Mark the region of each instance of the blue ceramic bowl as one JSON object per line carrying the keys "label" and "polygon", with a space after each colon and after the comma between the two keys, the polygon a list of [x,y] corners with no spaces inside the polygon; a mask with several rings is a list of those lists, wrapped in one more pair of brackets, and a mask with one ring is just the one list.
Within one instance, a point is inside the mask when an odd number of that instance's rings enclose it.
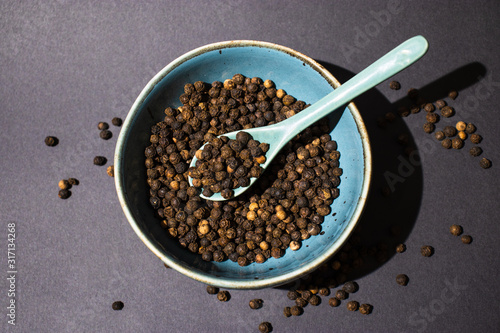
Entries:
{"label": "blue ceramic bowl", "polygon": [[163,119],[166,106],[177,107],[181,105],[178,98],[183,92],[183,84],[200,80],[211,83],[216,80],[223,81],[237,73],[247,76],[273,80],[277,86],[297,98],[312,104],[340,85],[333,75],[312,59],[294,50],[271,43],[242,40],[216,43],[198,48],[176,59],[159,72],[145,87],[133,105],[125,121],[118,140],[114,158],[116,187],[122,208],[131,226],[142,241],[167,265],[187,276],[207,284],[228,288],[245,289],[254,289],[279,285],[292,281],[314,270],[334,254],[346,241],[359,219],[367,198],[371,173],[371,157],[369,139],[360,114],[353,102],[332,120],[336,124],[330,135],[337,141],[341,154],[340,165],[344,171],[339,188],[341,193],[332,205],[332,211],[337,214],[326,217],[322,225],[323,235],[314,236],[304,241],[301,248],[295,252],[288,249],[283,257],[278,259],[271,258],[262,264],[254,263],[244,267],[228,260],[220,263],[203,261],[200,257],[179,246],[177,241],[168,237],[149,203],[149,188],[146,182],[146,173],[144,151],[149,142],[150,127]]}

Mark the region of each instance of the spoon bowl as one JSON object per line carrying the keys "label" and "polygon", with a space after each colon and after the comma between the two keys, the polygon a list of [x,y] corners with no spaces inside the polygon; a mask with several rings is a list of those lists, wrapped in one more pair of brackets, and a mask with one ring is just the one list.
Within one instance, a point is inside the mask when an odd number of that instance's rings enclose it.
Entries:
{"label": "spoon bowl", "polygon": [[[243,130],[252,135],[253,139],[271,145],[266,155],[266,161],[260,166],[265,170],[283,147],[287,143],[304,129],[343,106],[356,97],[408,67],[422,57],[428,49],[428,42],[423,36],[415,36],[402,43],[335,90],[301,112],[279,123],[268,126]],[[235,188],[233,197],[239,196],[251,187],[258,178],[251,177],[249,186]],[[215,193],[209,197],[200,194],[202,198],[214,201],[223,201],[228,200],[219,193]],[[236,134],[241,131],[236,131],[221,135],[236,140]],[[197,158],[193,157],[189,167],[195,167]],[[192,180],[189,176],[189,184],[193,186]],[[203,145],[199,150],[203,150]]]}

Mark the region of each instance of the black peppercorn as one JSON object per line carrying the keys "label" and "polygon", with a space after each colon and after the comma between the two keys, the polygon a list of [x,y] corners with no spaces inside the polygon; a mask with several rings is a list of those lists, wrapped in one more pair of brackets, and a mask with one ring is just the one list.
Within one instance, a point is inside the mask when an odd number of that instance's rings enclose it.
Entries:
{"label": "black peppercorn", "polygon": [[450,233],[455,236],[458,236],[462,234],[463,230],[461,226],[459,225],[455,225],[450,226]]}
{"label": "black peppercorn", "polygon": [[454,109],[452,107],[448,106],[443,106],[445,107],[441,108],[441,115],[446,118],[448,118],[454,115]]}
{"label": "black peppercorn", "polygon": [[116,301],[112,303],[112,309],[115,310],[122,310],[124,307],[124,303],[121,301]]}
{"label": "black peppercorn", "polygon": [[373,309],[373,306],[369,304],[361,304],[359,308],[359,312],[364,315],[372,314],[371,313]]}
{"label": "black peppercorn", "polygon": [[57,145],[59,141],[57,137],[51,136],[47,136],[45,139],[45,144],[48,146],[52,147]]}
{"label": "black peppercorn", "polygon": [[349,301],[347,304],[347,309],[350,311],[357,311],[359,308],[359,303],[356,301]]}
{"label": "black peppercorn", "polygon": [[223,302],[227,302],[230,298],[230,293],[227,291],[220,291],[217,293],[217,297],[219,301]]}
{"label": "black peppercorn", "polygon": [[112,132],[108,130],[102,130],[100,133],[100,138],[105,140],[109,140],[112,136]]}
{"label": "black peppercorn", "polygon": [[321,298],[316,295],[312,295],[310,299],[309,300],[309,304],[313,305],[311,306],[316,306],[320,304],[321,302]]}
{"label": "black peppercorn", "polygon": [[482,158],[480,162],[480,166],[484,169],[486,169],[490,168],[492,164],[491,161],[486,158]]}
{"label": "black peppercorn", "polygon": [[355,293],[359,288],[358,284],[357,283],[353,281],[348,281],[350,282],[346,282],[342,288],[342,290],[343,290],[348,293]]}
{"label": "black peppercorn", "polygon": [[454,137],[457,133],[457,129],[455,127],[451,126],[446,126],[443,130],[444,134],[448,137]]}
{"label": "black peppercorn", "polygon": [[440,109],[444,108],[446,106],[446,102],[443,100],[437,100],[435,103],[436,107]]}
{"label": "black peppercorn", "polygon": [[114,117],[112,120],[112,124],[115,126],[120,127],[122,124],[122,119],[118,117]]}
{"label": "black peppercorn", "polygon": [[263,303],[262,299],[251,299],[253,300],[249,301],[249,305],[251,309],[260,309],[262,307]]}
{"label": "black peppercorn", "polygon": [[399,90],[401,87],[400,83],[397,81],[391,81],[389,85],[390,89],[395,90]]}
{"label": "black peppercorn", "polygon": [[458,137],[454,137],[456,138],[453,138],[452,143],[452,147],[455,149],[461,149],[464,145],[464,144],[463,140]]}
{"label": "black peppercorn", "polygon": [[427,103],[426,105],[425,103],[424,110],[427,112],[433,112],[435,110],[435,106],[431,103]]}
{"label": "black peppercorn", "polygon": [[299,306],[295,305],[296,306],[292,306],[290,310],[292,315],[294,316],[298,316],[302,315],[303,312],[303,308]]}
{"label": "black peppercorn", "polygon": [[291,300],[296,300],[299,296],[300,298],[300,294],[296,291],[290,291],[287,293],[287,297]]}
{"label": "black peppercorn", "polygon": [[428,133],[432,133],[435,129],[435,127],[434,123],[428,122],[423,125],[424,132]]}
{"label": "black peppercorn", "polygon": [[421,253],[424,257],[428,257],[432,256],[434,252],[434,248],[430,246],[426,245],[421,247]]}
{"label": "black peppercorn", "polygon": [[469,235],[463,235],[461,238],[462,243],[466,244],[470,244],[472,241],[472,237]]}
{"label": "black peppercorn", "polygon": [[206,290],[208,294],[212,294],[213,295],[218,293],[219,292],[219,288],[214,286],[207,285]]}
{"label": "black peppercorn", "polygon": [[405,244],[399,244],[398,246],[397,244],[396,251],[397,253],[401,253],[405,252],[406,248]]}
{"label": "black peppercorn", "polygon": [[478,144],[482,141],[482,137],[480,135],[476,134],[471,134],[470,137],[470,141],[474,144]]}
{"label": "black peppercorn", "polygon": [[452,144],[452,140],[448,138],[445,138],[445,139],[441,141],[441,144],[443,148],[447,149],[451,148]]}
{"label": "black peppercorn", "polygon": [[339,299],[335,297],[333,297],[329,299],[329,302],[328,302],[331,307],[338,307],[340,304],[341,303]]}
{"label": "black peppercorn", "polygon": [[335,294],[335,297],[340,300],[344,300],[348,298],[348,296],[349,296],[347,292],[343,290],[337,290]]}
{"label": "black peppercorn", "polygon": [[72,192],[67,189],[61,189],[58,194],[59,198],[64,199],[66,199],[70,197]]}
{"label": "black peppercorn", "polygon": [[454,90],[453,90],[449,92],[448,97],[453,100],[457,98],[458,94],[458,92]]}
{"label": "black peppercorn", "polygon": [[104,122],[99,122],[97,128],[98,126],[98,129],[102,131],[103,130],[107,130],[109,127],[108,123]]}
{"label": "black peppercorn", "polygon": [[299,298],[295,299],[295,303],[297,306],[304,307],[308,304],[308,301],[305,299],[301,297],[297,297]]}
{"label": "black peppercorn", "polygon": [[440,141],[443,141],[441,140],[445,139],[445,135],[443,131],[437,131],[435,134],[435,138]]}
{"label": "black peppercorn", "polygon": [[94,162],[93,160],[94,165],[102,166],[106,164],[107,160],[105,157],[101,156],[98,156],[94,157]]}
{"label": "black peppercorn", "polygon": [[292,315],[291,310],[291,308],[289,307],[285,307],[283,311],[284,316],[288,318],[289,317]]}
{"label": "black peppercorn", "polygon": [[408,276],[404,274],[400,274],[396,276],[396,280],[397,284],[401,285],[402,286],[406,286],[408,284],[409,280]]}

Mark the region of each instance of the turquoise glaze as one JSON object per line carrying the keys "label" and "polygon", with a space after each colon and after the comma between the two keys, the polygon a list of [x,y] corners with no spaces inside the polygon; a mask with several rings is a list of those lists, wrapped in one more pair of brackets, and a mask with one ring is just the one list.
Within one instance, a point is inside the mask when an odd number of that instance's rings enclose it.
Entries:
{"label": "turquoise glaze", "polygon": [[[412,64],[419,59],[426,53],[428,46],[426,39],[421,36],[416,36],[406,41],[379,59],[371,65],[342,85],[303,111],[284,121],[273,125],[244,130],[252,135],[254,140],[271,144],[266,156],[267,160],[261,166],[266,169],[285,144],[306,128],[322,118],[337,110],[361,94],[396,74]],[[240,187],[234,190],[234,197],[239,196],[251,187],[258,178],[251,178],[249,187]],[[200,196],[203,198],[215,201],[226,201],[219,192],[210,197]],[[231,139],[235,139],[239,131],[223,134]],[[193,168],[197,160],[195,156],[190,164]],[[190,176],[188,181],[192,186],[192,180]]]}
{"label": "turquoise glaze", "polygon": [[223,81],[237,73],[252,77],[257,76],[271,80],[290,94],[309,103],[314,103],[341,85],[338,81],[320,65],[310,58],[289,48],[269,43],[254,41],[230,41],[207,45],[189,52],[170,63],[147,84],[131,108],[119,136],[114,158],[116,187],[120,203],[127,219],[135,232],[151,251],[169,266],[185,275],[204,283],[227,288],[252,289],[274,286],[289,282],[314,270],[335,253],[347,239],[358,221],[366,201],[369,189],[372,163],[369,140],[360,114],[353,103],[328,118],[335,125],[331,134],[338,144],[341,153],[340,164],[344,171],[339,188],[340,195],[331,206],[336,215],[327,217],[321,227],[325,234],[312,237],[303,242],[301,249],[295,252],[288,249],[281,259],[272,258],[262,264],[254,264],[244,267],[230,261],[220,263],[203,261],[200,257],[179,246],[177,240],[172,240],[162,228],[149,203],[149,188],[146,182],[146,169],[144,165],[144,150],[149,141],[150,127],[164,117],[164,109],[169,106],[174,107],[181,106],[178,98],[181,94],[185,83],[201,80],[206,82]]}

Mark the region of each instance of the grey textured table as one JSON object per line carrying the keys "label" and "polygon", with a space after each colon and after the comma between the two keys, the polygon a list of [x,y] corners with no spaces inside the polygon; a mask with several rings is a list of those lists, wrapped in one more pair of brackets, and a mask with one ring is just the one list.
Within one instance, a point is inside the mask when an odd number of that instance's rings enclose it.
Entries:
{"label": "grey textured table", "polygon": [[[500,330],[498,274],[499,197],[500,125],[498,110],[500,87],[500,28],[498,24],[499,1],[352,2],[328,1],[89,1],[2,1],[0,5],[0,113],[1,117],[0,174],[1,332],[255,332],[260,322],[271,321],[275,332],[373,331],[378,332],[415,331],[491,332]],[[343,82],[405,39],[421,33],[431,44],[426,57],[396,77],[404,88],[393,92],[385,82],[355,101],[366,121],[374,152],[373,188],[361,225],[382,240],[393,224],[400,224],[404,234],[399,236],[409,249],[355,277],[361,288],[351,299],[374,305],[374,312],[368,316],[328,306],[328,297],[317,307],[308,306],[301,317],[284,318],[282,308],[291,304],[282,288],[253,291],[231,291],[232,299],[224,304],[206,293],[203,285],[168,269],[140,242],[122,213],[111,178],[106,175],[106,168],[92,165],[94,155],[103,155],[111,160],[119,130],[114,126],[112,140],[100,140],[96,125],[117,116],[125,118],[130,106],[149,79],[172,60],[192,49],[213,42],[238,39],[264,40],[291,47],[321,62]],[[450,88],[459,89],[459,97],[450,103],[458,113],[452,118],[440,122],[437,127],[460,120],[475,122],[482,137],[483,155],[493,161],[493,167],[485,171],[479,167],[479,159],[469,156],[470,141],[465,149],[445,151],[433,137],[423,132],[424,112],[400,120],[383,130],[376,126],[376,118],[395,109],[410,87],[418,88],[432,100],[445,97]],[[401,133],[409,133],[421,159],[408,167],[402,147],[394,139]],[[57,198],[57,181],[71,176],[81,180],[68,201]],[[460,223],[474,241],[467,246],[447,231],[452,223]],[[390,175],[398,177],[390,197],[381,197],[380,190]],[[263,310],[249,310],[248,300],[259,297],[265,300]],[[426,243],[435,247],[435,254],[429,258],[421,257],[419,248]],[[401,287],[394,282],[400,272],[410,276],[409,286]],[[61,142],[55,147],[45,147],[44,137],[55,134]],[[121,299],[125,304],[123,311],[112,311],[111,303]],[[16,257],[9,263],[9,248]],[[15,228],[15,241],[9,236]]]}

